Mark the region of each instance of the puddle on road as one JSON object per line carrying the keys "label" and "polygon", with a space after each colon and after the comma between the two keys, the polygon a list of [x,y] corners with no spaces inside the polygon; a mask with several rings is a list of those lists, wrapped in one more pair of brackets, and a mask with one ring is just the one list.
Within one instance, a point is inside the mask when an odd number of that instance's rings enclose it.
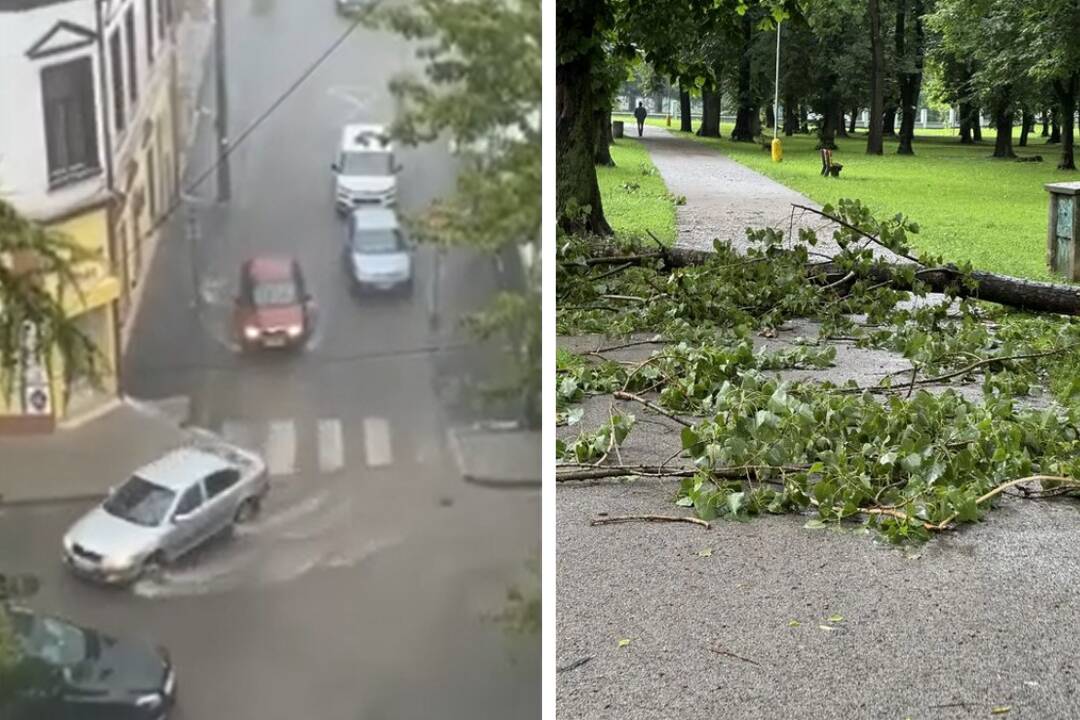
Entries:
{"label": "puddle on road", "polygon": [[273,514],[264,516],[249,525],[236,528],[231,538],[212,541],[175,565],[164,569],[159,578],[139,580],[132,589],[135,595],[150,599],[225,593],[239,588],[255,588],[294,581],[317,569],[353,567],[379,553],[402,543],[405,538],[397,536],[362,537],[350,521],[351,503],[347,501],[330,504],[330,492],[322,491]]}
{"label": "puddle on road", "polygon": [[234,532],[237,537],[255,536],[271,532],[305,518],[318,510],[329,500],[330,494],[326,489],[295,504],[280,510],[272,514],[266,514],[265,510],[255,521],[243,526],[238,526]]}

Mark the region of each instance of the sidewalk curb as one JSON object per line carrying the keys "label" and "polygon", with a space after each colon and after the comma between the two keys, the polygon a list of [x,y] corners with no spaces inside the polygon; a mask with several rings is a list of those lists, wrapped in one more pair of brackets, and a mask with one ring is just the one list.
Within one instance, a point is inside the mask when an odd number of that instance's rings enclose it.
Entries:
{"label": "sidewalk curb", "polygon": [[446,432],[447,438],[447,444],[462,479],[469,484],[494,489],[519,490],[541,489],[543,485],[542,478],[530,479],[510,479],[488,476],[479,476],[471,474],[466,470],[466,463],[459,439],[459,435],[463,432],[494,432],[520,429],[520,424],[512,421],[490,421],[474,423],[470,426],[448,428]]}
{"label": "sidewalk curb", "polygon": [[463,475],[464,481],[475,486],[494,489],[517,490],[541,490],[543,486],[542,480],[511,480],[491,478],[480,478],[469,475]]}
{"label": "sidewalk curb", "polygon": [[6,508],[45,507],[78,503],[95,503],[105,498],[108,493],[84,493],[79,494],[51,497],[31,497],[14,500],[7,500],[0,496],[0,514]]}

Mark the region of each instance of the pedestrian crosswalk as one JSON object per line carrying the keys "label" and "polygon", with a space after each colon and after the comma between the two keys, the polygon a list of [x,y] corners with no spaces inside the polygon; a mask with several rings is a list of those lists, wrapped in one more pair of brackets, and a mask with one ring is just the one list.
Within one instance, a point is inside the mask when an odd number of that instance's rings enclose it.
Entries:
{"label": "pedestrian crosswalk", "polygon": [[349,467],[387,468],[404,459],[422,463],[432,460],[437,436],[412,438],[407,431],[396,431],[388,418],[369,417],[347,425],[337,418],[323,418],[307,421],[286,418],[262,420],[227,419],[216,429],[227,442],[259,452],[266,462],[269,475],[279,477],[316,472],[328,475],[338,473]]}

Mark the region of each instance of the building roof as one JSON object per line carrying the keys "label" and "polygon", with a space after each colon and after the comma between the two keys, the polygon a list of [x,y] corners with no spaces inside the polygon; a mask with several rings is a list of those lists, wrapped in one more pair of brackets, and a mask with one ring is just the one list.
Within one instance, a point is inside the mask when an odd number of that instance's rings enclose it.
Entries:
{"label": "building roof", "polygon": [[215,472],[233,467],[223,459],[213,454],[194,448],[180,448],[139,469],[136,475],[154,484],[176,491],[182,491],[194,481]]}

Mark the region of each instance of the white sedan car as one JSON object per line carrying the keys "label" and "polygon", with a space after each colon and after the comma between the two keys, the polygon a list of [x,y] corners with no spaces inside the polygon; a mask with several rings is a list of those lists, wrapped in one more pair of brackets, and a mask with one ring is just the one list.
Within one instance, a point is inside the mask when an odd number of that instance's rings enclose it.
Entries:
{"label": "white sedan car", "polygon": [[76,522],[63,538],[64,562],[78,575],[104,583],[117,584],[134,582],[147,571],[174,560],[211,538],[254,516],[270,487],[264,461],[256,454],[213,439],[204,439],[172,451],[160,459],[139,469],[121,486],[112,490],[106,499]]}

